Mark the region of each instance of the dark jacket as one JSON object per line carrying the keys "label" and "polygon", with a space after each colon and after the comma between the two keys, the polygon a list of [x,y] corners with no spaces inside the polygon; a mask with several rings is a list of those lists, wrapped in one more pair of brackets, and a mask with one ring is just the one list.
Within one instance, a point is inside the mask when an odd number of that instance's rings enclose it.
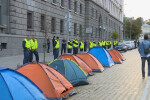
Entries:
{"label": "dark jacket", "polygon": [[25,52],[25,50],[29,50],[27,49],[29,48],[25,47],[26,41],[24,41],[22,42],[22,46]]}

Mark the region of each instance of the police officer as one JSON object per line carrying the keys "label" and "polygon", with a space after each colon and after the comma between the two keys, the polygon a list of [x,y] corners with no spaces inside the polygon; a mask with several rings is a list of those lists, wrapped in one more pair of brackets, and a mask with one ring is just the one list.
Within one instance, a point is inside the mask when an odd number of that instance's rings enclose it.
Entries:
{"label": "police officer", "polygon": [[111,47],[111,43],[112,44],[110,40],[108,40],[109,46],[108,44],[108,49],[112,48]]}
{"label": "police officer", "polygon": [[59,55],[59,47],[60,49],[59,41],[59,37],[56,37],[56,40],[54,42],[54,59],[56,59]]}
{"label": "police officer", "polygon": [[72,53],[72,47],[73,49],[72,45],[73,46],[70,38],[67,44],[67,49],[68,53]]}
{"label": "police officer", "polygon": [[81,40],[79,45],[80,49],[80,52],[83,52],[84,50],[84,44],[82,40]]}
{"label": "police officer", "polygon": [[102,42],[103,47],[102,45],[102,47],[106,49],[106,41],[104,39]]}
{"label": "police officer", "polygon": [[78,45],[79,47],[77,39],[75,38],[72,43],[73,43],[73,54],[77,54],[78,52]]}
{"label": "police officer", "polygon": [[89,50],[93,48],[93,44],[92,40],[90,40],[89,45]]}
{"label": "police officer", "polygon": [[30,47],[31,47],[30,42],[30,37],[28,35],[24,40],[22,44],[24,52],[24,55],[23,64],[29,63],[29,59]]}
{"label": "police officer", "polygon": [[114,41],[113,42],[113,48],[115,48],[118,43],[118,41],[116,40]]}
{"label": "police officer", "polygon": [[96,40],[93,40],[93,47],[96,47],[97,45],[98,44],[94,41]]}
{"label": "police officer", "polygon": [[62,41],[61,51],[61,55],[63,54],[63,50],[65,54],[66,52],[66,39],[64,37]]}
{"label": "police officer", "polygon": [[101,40],[99,40],[98,43],[98,44],[101,48],[103,45]]}
{"label": "police officer", "polygon": [[109,47],[110,43],[108,39],[106,42],[106,48],[109,49]]}
{"label": "police officer", "polygon": [[39,60],[39,55],[37,50],[38,46],[37,38],[36,40],[34,35],[33,37],[32,35],[32,39],[30,41],[31,47],[30,54],[30,58],[29,62],[32,62],[33,58],[33,54],[34,54],[36,58],[36,61],[38,64]]}
{"label": "police officer", "polygon": [[84,52],[88,51],[87,50],[87,40],[85,40],[84,43]]}

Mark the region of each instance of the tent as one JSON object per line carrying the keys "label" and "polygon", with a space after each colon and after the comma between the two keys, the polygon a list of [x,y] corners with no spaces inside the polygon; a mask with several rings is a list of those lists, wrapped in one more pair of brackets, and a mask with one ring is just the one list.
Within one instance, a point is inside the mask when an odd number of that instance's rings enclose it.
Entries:
{"label": "tent", "polygon": [[117,54],[119,58],[123,61],[125,60],[125,58],[120,52],[115,49],[112,49],[113,52]]}
{"label": "tent", "polygon": [[85,64],[89,64],[88,65],[93,71],[94,72],[101,72],[105,69],[104,68],[101,64],[97,59],[98,58],[96,58],[92,55],[88,53],[84,53],[86,54],[77,54],[76,56],[83,60],[85,62],[87,63]]}
{"label": "tent", "polygon": [[113,65],[114,65],[114,64],[113,60],[111,56],[108,52],[106,52],[108,51],[103,48],[99,46],[100,47],[95,47],[90,50],[89,53],[96,57],[101,63],[103,66],[110,67]]}
{"label": "tent", "polygon": [[0,68],[0,100],[45,100],[47,99],[43,96],[42,92],[43,93],[33,82],[23,75],[19,73],[18,72],[7,68],[1,67]]}
{"label": "tent", "polygon": [[60,58],[65,59],[70,59],[79,65],[87,75],[94,75],[94,73],[93,73],[91,68],[83,61],[81,59],[74,55],[64,54],[66,55],[63,55],[56,59],[62,59]]}
{"label": "tent", "polygon": [[54,69],[46,65],[42,64],[28,64],[18,69],[17,71],[23,74],[33,81],[44,93],[45,97],[52,99],[57,99],[57,100],[62,98],[64,96],[70,92],[74,89],[71,83],[62,75]]}
{"label": "tent", "polygon": [[68,59],[63,60],[65,59],[57,60],[57,59],[52,62],[48,64],[50,65],[50,66],[54,68],[67,78],[70,82],[70,84],[71,82],[73,86],[85,85],[89,84],[88,83],[86,75],[80,66],[76,66],[78,65],[72,61]]}
{"label": "tent", "polygon": [[122,61],[118,56],[116,53],[111,50],[107,50],[112,57],[113,60],[115,64],[121,64],[122,62]]}

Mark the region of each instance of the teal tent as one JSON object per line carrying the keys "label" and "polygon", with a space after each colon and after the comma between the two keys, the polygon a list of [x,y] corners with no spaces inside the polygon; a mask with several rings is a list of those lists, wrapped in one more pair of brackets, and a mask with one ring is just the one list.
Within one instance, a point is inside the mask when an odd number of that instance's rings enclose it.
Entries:
{"label": "teal tent", "polygon": [[53,62],[49,63],[49,66],[52,67],[58,71],[64,76],[68,79],[73,86],[85,85],[89,84],[87,79],[86,75],[80,66],[79,66],[74,62],[68,59],[63,60],[65,59],[56,60],[58,59],[54,60]]}
{"label": "teal tent", "polygon": [[12,70],[7,68],[1,67],[0,68],[0,100],[46,100],[46,99],[43,95],[41,90],[31,81],[29,79],[18,72]]}

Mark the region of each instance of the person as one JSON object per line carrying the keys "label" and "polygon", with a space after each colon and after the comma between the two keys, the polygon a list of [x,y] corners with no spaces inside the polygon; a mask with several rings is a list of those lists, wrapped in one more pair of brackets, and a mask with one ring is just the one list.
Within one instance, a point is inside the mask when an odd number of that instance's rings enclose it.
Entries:
{"label": "person", "polygon": [[101,48],[103,45],[101,40],[99,40],[98,43],[98,44]]}
{"label": "person", "polygon": [[139,43],[138,51],[139,51],[141,57],[142,65],[142,76],[144,80],[145,76],[145,63],[146,59],[148,63],[148,76],[150,79],[150,52],[148,53],[143,52],[146,50],[149,50],[150,48],[150,42],[148,40],[148,36],[146,33],[144,36],[144,41]]}
{"label": "person", "polygon": [[65,54],[66,52],[66,39],[64,37],[62,41],[61,52],[61,56],[63,52],[63,50]]}
{"label": "person", "polygon": [[77,54],[78,52],[78,45],[79,47],[77,39],[75,38],[72,43],[73,43],[73,54]]}
{"label": "person", "polygon": [[50,48],[50,37],[48,37],[47,42],[47,53],[50,53],[50,50],[49,52]]}
{"label": "person", "polygon": [[55,37],[54,35],[52,40],[53,52],[53,56],[54,54],[54,47]]}
{"label": "person", "polygon": [[30,41],[31,46],[30,51],[30,58],[29,62],[32,62],[33,58],[33,54],[34,54],[36,58],[36,61],[38,64],[39,60],[39,55],[37,50],[38,48],[38,43],[36,38],[35,40],[35,36],[32,36],[32,39]]}
{"label": "person", "polygon": [[102,42],[102,47],[106,49],[106,41],[104,39]]}
{"label": "person", "polygon": [[135,48],[136,50],[137,44],[137,40],[134,41]]}
{"label": "person", "polygon": [[79,45],[80,51],[81,52],[85,51],[84,50],[84,44],[82,40],[81,40]]}
{"label": "person", "polygon": [[94,41],[96,40],[93,40],[93,47],[96,47],[97,45],[98,44]]}
{"label": "person", "polygon": [[54,61],[59,55],[59,47],[60,49],[59,41],[59,37],[56,37],[56,39],[54,43]]}
{"label": "person", "polygon": [[89,45],[89,49],[90,51],[93,47],[93,43],[92,40],[90,40]]}
{"label": "person", "polygon": [[30,47],[31,47],[30,42],[30,38],[31,37],[27,36],[22,43],[23,51],[24,51],[24,55],[23,64],[29,63],[29,59]]}
{"label": "person", "polygon": [[72,46],[73,46],[70,38],[67,44],[67,51],[68,53],[72,53]]}
{"label": "person", "polygon": [[114,41],[113,42],[113,47],[115,50],[115,48],[118,43],[118,41],[116,40]]}
{"label": "person", "polygon": [[87,40],[85,40],[84,43],[84,52],[88,51],[87,50]]}

